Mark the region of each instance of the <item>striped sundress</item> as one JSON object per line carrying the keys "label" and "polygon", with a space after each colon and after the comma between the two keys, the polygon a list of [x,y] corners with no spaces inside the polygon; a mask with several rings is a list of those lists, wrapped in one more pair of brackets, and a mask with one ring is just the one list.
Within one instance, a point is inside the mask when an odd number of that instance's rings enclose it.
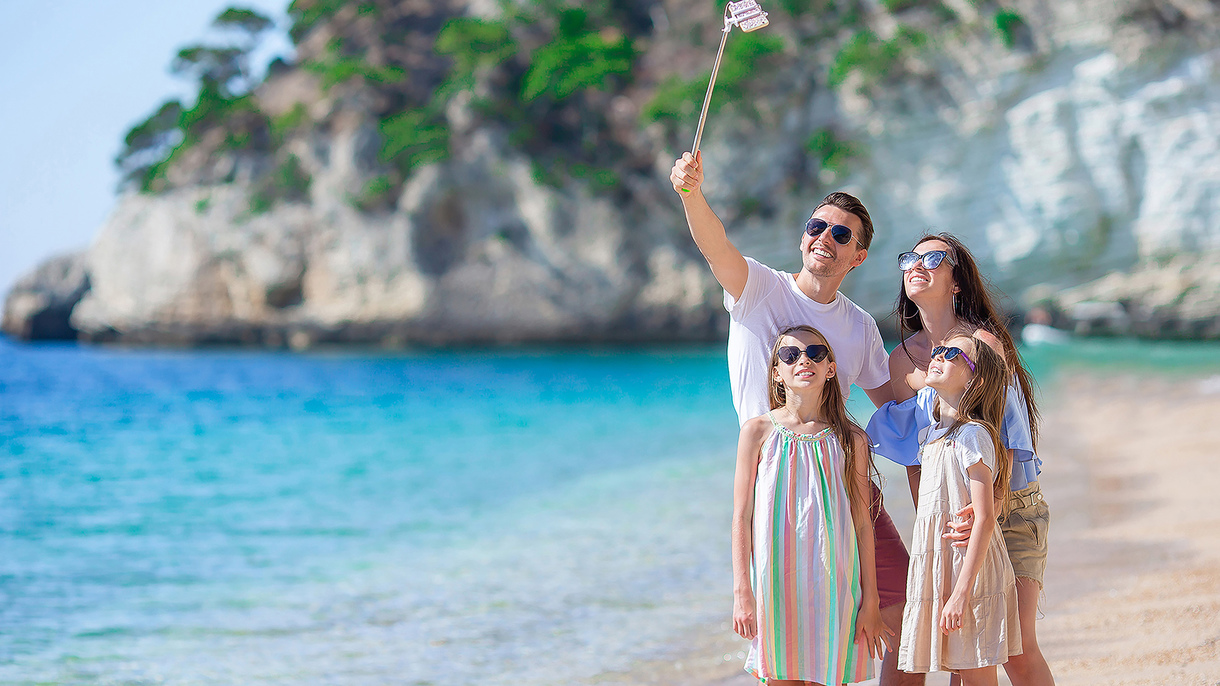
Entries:
{"label": "striped sundress", "polygon": [[830,427],[816,434],[798,434],[783,426],[768,412],[775,429],[763,443],[756,479],[753,525],[753,582],[758,630],[746,662],[746,670],[759,679],[806,680],[828,685],[872,679],[873,666],[866,649],[854,643],[856,617],[861,595],[859,557],[844,472],[844,454],[838,439]]}

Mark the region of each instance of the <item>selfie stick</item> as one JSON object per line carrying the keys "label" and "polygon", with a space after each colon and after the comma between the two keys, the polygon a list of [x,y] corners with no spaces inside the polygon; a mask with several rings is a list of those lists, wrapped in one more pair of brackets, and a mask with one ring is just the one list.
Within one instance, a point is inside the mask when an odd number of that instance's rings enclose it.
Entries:
{"label": "selfie stick", "polygon": [[706,118],[723,53],[731,28],[735,25],[747,33],[764,27],[768,25],[767,13],[763,11],[756,0],[742,0],[738,2],[729,2],[726,7],[721,41],[712,71],[706,95],[704,100],[692,149],[692,155],[698,152]]}

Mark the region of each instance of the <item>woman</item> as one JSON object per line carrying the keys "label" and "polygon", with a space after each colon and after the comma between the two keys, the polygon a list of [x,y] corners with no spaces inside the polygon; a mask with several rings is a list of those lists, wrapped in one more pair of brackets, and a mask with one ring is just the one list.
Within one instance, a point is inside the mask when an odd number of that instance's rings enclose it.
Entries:
{"label": "woman", "polygon": [[[892,389],[899,407],[921,414],[931,407],[927,399],[916,397],[926,386],[924,379],[933,350],[953,328],[972,327],[976,337],[1002,356],[1011,372],[1010,400],[1003,432],[1013,461],[1009,500],[1010,514],[1000,525],[1016,576],[1023,653],[1010,658],[1004,667],[1013,686],[1046,686],[1055,682],[1036,641],[1035,623],[1046,560],[1049,513],[1038,486],[1039,461],[1035,452],[1039,418],[1029,374],[969,250],[954,236],[944,233],[923,236],[911,251],[898,256],[903,274],[903,286],[896,309],[903,342],[890,353],[889,362]],[[915,454],[895,455],[899,451],[911,453],[910,440],[902,448],[878,448],[877,453],[910,466],[915,460]],[[961,545],[969,537],[972,510],[967,508],[958,514],[967,521],[949,536]],[[917,500],[919,467],[908,466],[913,498]],[[881,424],[895,416],[895,406],[879,409],[876,423]],[[869,433],[875,440],[888,429],[870,422]],[[920,418],[919,426],[926,426],[930,420]],[[891,420],[889,433],[896,431]]]}

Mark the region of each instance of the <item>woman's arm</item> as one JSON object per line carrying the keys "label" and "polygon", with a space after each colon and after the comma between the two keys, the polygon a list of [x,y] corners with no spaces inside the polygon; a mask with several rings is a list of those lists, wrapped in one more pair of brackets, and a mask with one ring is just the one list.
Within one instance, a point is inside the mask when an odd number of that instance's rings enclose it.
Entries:
{"label": "woman's arm", "polygon": [[881,617],[875,560],[875,542],[874,529],[868,500],[871,496],[869,465],[869,441],[863,432],[853,431],[852,439],[856,458],[853,473],[847,476],[852,479],[856,496],[850,499],[851,511],[856,537],[861,576],[862,598],[857,620],[856,643],[866,643],[870,658],[882,658],[886,649],[894,649],[886,635],[894,636],[894,632],[887,627]]}
{"label": "woman's arm", "polygon": [[961,570],[951,594],[942,612],[941,621],[942,631],[947,634],[960,628],[963,615],[967,610],[974,582],[991,539],[993,530],[996,525],[992,471],[984,462],[980,461],[967,468],[967,474],[970,480],[971,501],[974,506],[974,526],[970,536]]}
{"label": "woman's arm", "polygon": [[900,344],[889,353],[888,364],[890,375],[890,384],[895,402],[902,402],[914,396],[916,392],[908,383],[908,375],[915,371],[915,366]]}
{"label": "woman's arm", "polygon": [[733,591],[734,598],[733,611],[734,631],[744,638],[752,639],[756,633],[755,602],[750,576],[752,553],[752,527],[754,504],[754,490],[762,444],[771,429],[769,417],[761,416],[746,422],[740,433],[734,482],[734,503],[731,529],[732,543]]}

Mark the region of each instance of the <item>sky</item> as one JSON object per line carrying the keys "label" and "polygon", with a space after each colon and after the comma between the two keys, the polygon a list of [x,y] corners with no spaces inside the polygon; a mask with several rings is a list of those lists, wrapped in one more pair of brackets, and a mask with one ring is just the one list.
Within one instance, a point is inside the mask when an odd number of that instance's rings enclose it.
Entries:
{"label": "sky", "polygon": [[115,205],[119,175],[113,163],[127,131],[154,111],[164,100],[176,97],[190,103],[192,83],[169,74],[170,61],[181,47],[220,36],[209,31],[211,21],[229,5],[253,9],[278,21],[276,29],[265,37],[254,63],[265,65],[273,56],[290,54],[284,11],[290,0],[58,0],[46,3],[17,0],[0,0],[0,294],[7,293],[14,282],[48,256],[87,247]]}

